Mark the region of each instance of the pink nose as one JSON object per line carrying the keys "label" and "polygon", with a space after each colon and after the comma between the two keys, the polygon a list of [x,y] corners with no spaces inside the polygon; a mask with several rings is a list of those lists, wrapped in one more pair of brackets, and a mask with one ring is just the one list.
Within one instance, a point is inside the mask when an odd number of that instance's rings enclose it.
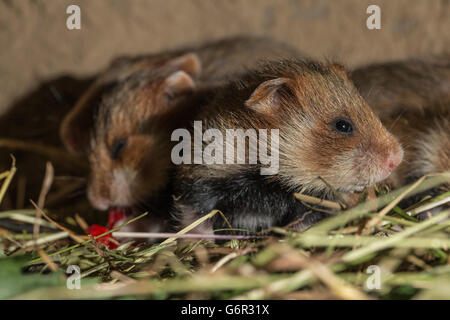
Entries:
{"label": "pink nose", "polygon": [[396,169],[401,162],[403,158],[403,151],[401,148],[399,151],[395,152],[390,152],[385,163],[386,169],[390,172],[394,171],[394,169]]}

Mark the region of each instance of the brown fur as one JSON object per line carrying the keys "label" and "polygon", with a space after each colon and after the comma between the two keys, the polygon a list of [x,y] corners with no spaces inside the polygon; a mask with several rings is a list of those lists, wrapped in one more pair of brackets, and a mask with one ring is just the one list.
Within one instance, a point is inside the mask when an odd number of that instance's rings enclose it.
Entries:
{"label": "brown fur", "polygon": [[372,65],[354,70],[351,75],[352,79],[362,95],[373,109],[380,117],[382,121],[400,141],[405,151],[405,158],[401,165],[389,178],[387,182],[394,188],[400,187],[417,179],[426,174],[446,171],[450,170],[450,55],[442,55],[423,59],[413,59]]}
{"label": "brown fur", "polygon": [[358,68],[351,72],[350,77],[361,94],[377,115],[383,118],[396,115],[407,109],[412,109],[419,110],[426,106],[438,103],[450,99],[450,55],[442,55],[420,59],[413,59],[376,64]]}
{"label": "brown fur", "polygon": [[[170,133],[174,128],[183,127],[195,114],[195,108],[184,104],[179,108],[174,108],[193,88],[195,82],[200,91],[207,91],[225,81],[235,73],[256,65],[261,59],[270,58],[293,57],[298,55],[297,51],[285,45],[269,39],[243,37],[154,55],[118,59],[99,78],[66,118],[61,127],[61,137],[69,151],[80,153],[88,152],[91,165],[91,174],[88,185],[88,197],[96,208],[105,209],[111,206],[127,206],[136,204],[150,195],[163,189],[167,182],[167,172],[170,165]],[[126,139],[127,143],[119,159],[112,159],[111,153],[115,143],[121,139]],[[180,70],[185,73],[171,81]],[[92,138],[89,139],[90,128],[94,128]],[[197,97],[203,96],[198,92]],[[94,122],[93,116],[98,117]]]}
{"label": "brown fur", "polygon": [[[244,163],[226,164],[227,147],[237,148],[234,142],[230,147],[225,140],[224,164],[186,164],[179,166],[173,183],[176,197],[173,213],[174,218],[182,227],[215,209],[222,211],[232,227],[244,231],[261,231],[276,226],[284,226],[300,220],[293,228],[300,232],[328,215],[311,209],[294,199],[292,191],[332,198],[332,193],[319,177],[323,178],[337,190],[343,192],[358,190],[385,179],[400,162],[403,154],[400,144],[384,127],[358,93],[340,66],[294,60],[271,61],[265,66],[243,76],[238,80],[221,88],[213,100],[203,107],[197,119],[202,121],[204,130],[217,128],[225,138],[227,129],[243,129],[239,136],[245,135],[246,130],[253,129],[279,130],[279,172],[272,175],[261,175],[260,170],[264,163],[249,164],[247,152]],[[220,217],[213,217],[209,222],[214,230],[228,228]],[[353,132],[343,130],[339,131],[335,125],[343,119],[353,126]],[[246,149],[257,149],[257,142],[249,138]]]}
{"label": "brown fur", "polygon": [[[144,202],[153,193],[163,190],[167,183],[167,171],[170,165],[170,132],[176,128],[186,126],[190,114],[195,113],[195,108],[184,104],[177,106],[178,102],[188,96],[195,100],[190,91],[194,88],[186,87],[179,87],[179,84],[167,85],[167,77],[161,75],[153,70],[142,70],[121,82],[113,91],[103,96],[91,137],[89,157],[91,168],[91,173],[88,184],[88,196],[92,204],[98,208],[106,209],[111,206],[127,206]],[[115,145],[120,140],[126,141],[120,154],[116,159],[113,154]],[[183,88],[183,92],[178,92],[176,97],[171,97],[171,92],[174,87]]]}
{"label": "brown fur", "polygon": [[[204,120],[203,128],[218,128],[224,133],[226,129],[240,128],[247,129],[252,128],[280,129],[280,170],[278,175],[271,177],[291,189],[302,187],[312,191],[322,191],[327,188],[317,177],[322,177],[340,191],[358,190],[386,178],[392,170],[385,168],[388,157],[393,154],[402,157],[402,150],[398,142],[383,126],[345,75],[341,67],[337,66],[286,60],[269,64],[261,70],[248,75],[223,90],[212,103],[205,107],[203,112],[198,118]],[[226,164],[222,165],[186,165],[179,172],[180,178],[225,177],[233,173],[248,169],[249,165]],[[353,123],[356,131],[350,136],[343,136],[332,129],[332,122],[339,117],[349,118]]]}
{"label": "brown fur", "polygon": [[387,118],[384,121],[387,127],[391,128],[392,132],[400,141],[404,147],[405,153],[405,159],[400,166],[388,180],[393,187],[399,187],[404,185],[426,174],[450,171],[450,101],[422,107],[421,110],[408,110],[397,117]]}

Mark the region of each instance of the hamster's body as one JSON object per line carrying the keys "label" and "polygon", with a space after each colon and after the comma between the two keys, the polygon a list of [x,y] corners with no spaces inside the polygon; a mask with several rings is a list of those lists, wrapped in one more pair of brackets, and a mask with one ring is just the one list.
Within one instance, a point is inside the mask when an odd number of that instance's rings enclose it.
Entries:
{"label": "hamster's body", "polygon": [[441,101],[450,100],[450,55],[441,55],[421,59],[417,58],[383,63],[379,63],[357,68],[350,73],[350,77],[361,94],[368,104],[381,119],[395,116],[408,109],[419,110],[429,105],[440,103]]}
{"label": "hamster's body", "polygon": [[[329,196],[330,192],[319,176],[341,192],[357,190],[386,178],[401,161],[402,149],[393,136],[387,132],[347,78],[344,70],[339,66],[300,61],[284,60],[270,63],[263,68],[247,74],[237,81],[223,87],[213,100],[205,106],[197,119],[202,121],[204,130],[218,129],[224,138],[228,129],[259,130],[279,130],[279,151],[271,150],[279,155],[279,171],[272,175],[261,175],[262,163],[248,164],[248,151],[244,157],[246,164],[185,164],[178,167],[174,182],[176,205],[174,213],[181,226],[185,226],[214,209],[221,210],[234,228],[256,231],[260,231],[273,226],[282,226],[295,221],[297,230],[302,230],[324,217],[323,213],[312,211],[293,198],[293,192],[304,192],[321,197]],[[218,216],[205,223],[197,231],[205,232],[228,227],[222,218]],[[246,145],[250,149],[257,150],[257,144],[254,140]],[[258,137],[258,142],[276,139]],[[226,142],[226,148],[236,147]],[[190,134],[195,136],[195,127]]]}
{"label": "hamster's body", "polygon": [[298,58],[304,55],[291,46],[273,39],[260,37],[247,37],[243,36],[234,38],[226,39],[199,45],[190,46],[152,55],[145,55],[134,57],[125,57],[116,59],[108,70],[104,73],[104,79],[124,79],[129,75],[135,71],[144,69],[148,67],[159,67],[174,59],[182,56],[188,53],[195,54],[199,59],[201,66],[201,71],[196,79],[199,82],[206,81],[210,82],[225,81],[233,78],[235,74],[254,68],[262,61],[274,59],[291,58]]}
{"label": "hamster's body", "polygon": [[[134,57],[123,57],[115,59],[96,79],[93,83],[80,98],[64,119],[60,129],[61,138],[66,148],[72,153],[86,153],[89,147],[88,136],[87,132],[94,126],[94,119],[102,98],[109,89],[116,87],[118,83],[122,82],[136,72],[146,70],[154,70],[163,73],[168,71],[170,66],[175,66],[195,77],[196,83],[202,86],[210,86],[231,79],[235,73],[239,73],[254,67],[262,61],[270,59],[295,58],[304,56],[294,48],[285,44],[269,38],[243,36],[229,39],[221,40],[200,45],[187,47],[170,51]],[[194,55],[200,64],[191,63],[187,60],[187,65],[182,66],[183,61],[177,61],[190,54]]]}
{"label": "hamster's body", "polygon": [[[170,157],[171,147],[170,135],[174,129],[186,127],[195,118],[197,107],[203,105],[205,100],[214,94],[214,88],[225,82],[235,74],[254,66],[264,59],[293,57],[300,54],[294,49],[271,39],[241,37],[159,54],[117,59],[97,80],[81,98],[66,118],[61,127],[61,136],[68,150],[77,153],[85,153],[90,159],[90,177],[88,181],[87,194],[92,205],[99,210],[105,210],[117,207],[122,208],[136,208],[141,212],[150,209],[149,218],[167,215],[172,202],[170,179],[172,164]],[[146,224],[156,224],[146,220]]]}

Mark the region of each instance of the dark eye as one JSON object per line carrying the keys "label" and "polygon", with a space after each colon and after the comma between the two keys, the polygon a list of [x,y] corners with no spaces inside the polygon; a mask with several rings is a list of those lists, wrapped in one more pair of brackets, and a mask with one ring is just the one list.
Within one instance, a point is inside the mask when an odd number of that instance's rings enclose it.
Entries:
{"label": "dark eye", "polygon": [[333,126],[336,131],[343,134],[351,134],[353,131],[353,126],[350,120],[339,118],[340,119],[336,119],[333,123]]}
{"label": "dark eye", "polygon": [[113,145],[111,149],[111,158],[115,160],[119,158],[126,144],[127,140],[125,139],[119,139],[121,140],[117,140]]}

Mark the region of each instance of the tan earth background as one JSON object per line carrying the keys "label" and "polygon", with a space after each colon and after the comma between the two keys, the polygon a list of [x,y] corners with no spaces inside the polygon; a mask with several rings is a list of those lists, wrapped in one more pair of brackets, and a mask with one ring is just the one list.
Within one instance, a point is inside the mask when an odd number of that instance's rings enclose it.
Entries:
{"label": "tan earth background", "polygon": [[[0,113],[5,110],[26,94],[38,87],[40,83],[65,75],[84,77],[91,75],[105,67],[113,57],[120,55],[153,52],[198,42],[243,34],[267,35],[290,43],[310,56],[317,58],[332,58],[351,67],[367,63],[450,51],[450,0],[396,0],[376,1],[354,0],[141,0],[71,0],[0,0]],[[81,30],[67,30],[66,25],[66,7],[72,3],[81,7]],[[381,7],[381,30],[368,30],[366,26],[367,6],[375,3]]]}

